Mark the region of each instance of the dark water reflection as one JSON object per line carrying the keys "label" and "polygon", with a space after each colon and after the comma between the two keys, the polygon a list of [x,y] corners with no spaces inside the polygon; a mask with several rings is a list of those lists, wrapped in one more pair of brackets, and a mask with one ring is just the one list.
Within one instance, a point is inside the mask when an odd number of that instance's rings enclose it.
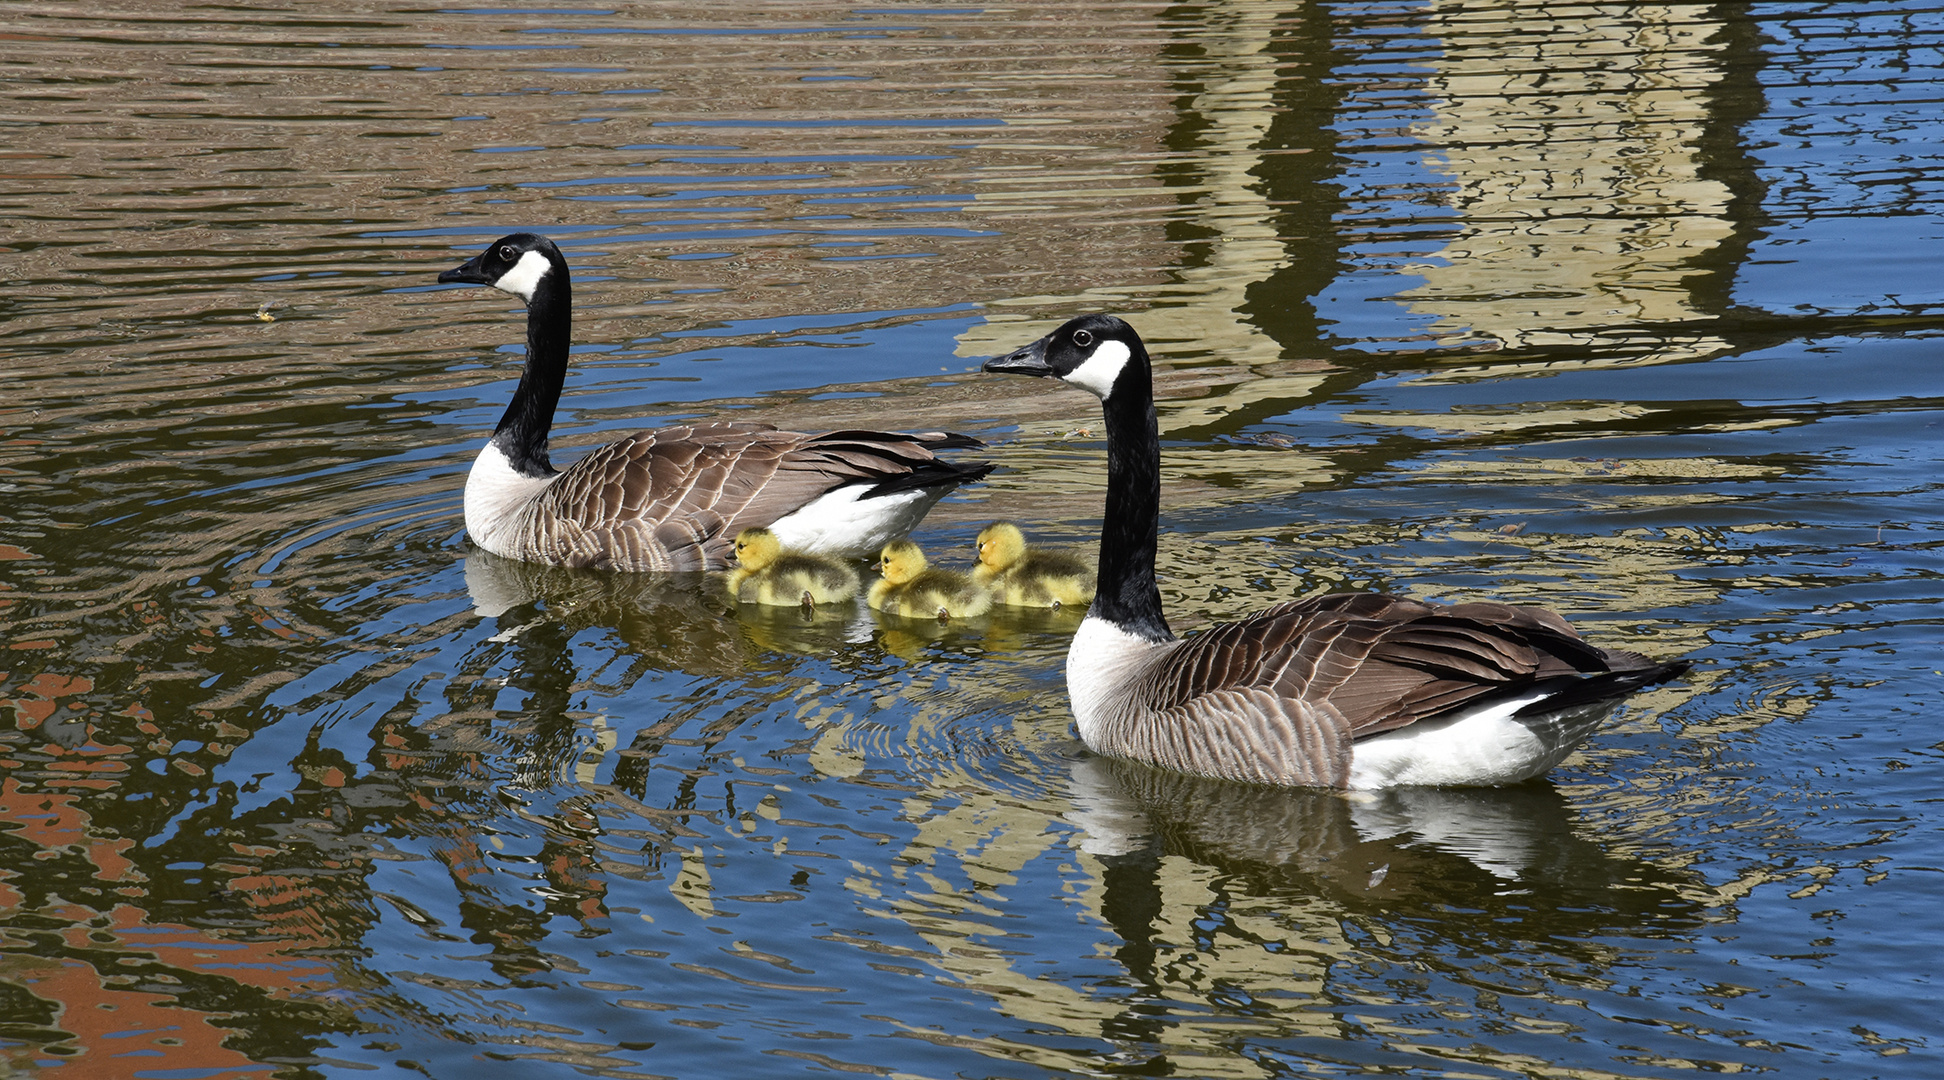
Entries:
{"label": "dark water reflection", "polygon": [[[1847,1077],[1934,1076],[1938,852],[1941,528],[1944,7],[1886,1],[1830,4],[1295,3],[988,8],[436,9],[349,3],[327,13],[166,5],[105,16],[78,8],[7,8],[0,179],[0,647],[0,1073],[59,1076],[617,1075],[1673,1076],[1698,1070]],[[1179,628],[1288,596],[1344,586],[1549,603],[1601,641],[1700,661],[1688,681],[1647,694],[1545,782],[1505,791],[1336,795],[1202,783],[1087,757],[1073,739],[1060,670],[1072,614],[1001,613],[962,625],[733,608],[707,579],[588,575],[510,563],[470,549],[459,522],[463,472],[509,393],[522,332],[513,305],[431,284],[462,253],[517,226],[557,236],[576,271],[576,353],[557,434],[563,451],[680,417],[742,416],[795,426],[953,428],[989,438],[1000,472],[936,510],[919,537],[940,562],[966,564],[979,525],[1012,516],[1052,543],[1089,543],[1105,474],[1092,399],[970,370],[1080,310],[1127,312],[1155,346],[1166,449],[1165,594]]]}

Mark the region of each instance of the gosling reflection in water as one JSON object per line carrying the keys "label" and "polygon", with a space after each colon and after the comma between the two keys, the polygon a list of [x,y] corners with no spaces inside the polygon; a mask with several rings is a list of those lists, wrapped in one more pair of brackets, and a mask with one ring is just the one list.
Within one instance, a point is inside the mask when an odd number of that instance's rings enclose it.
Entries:
{"label": "gosling reflection in water", "polygon": [[464,570],[467,589],[477,617],[499,620],[499,629],[489,640],[514,643],[542,627],[559,627],[571,633],[593,628],[609,628],[652,668],[713,675],[731,675],[745,668],[752,656],[735,621],[724,617],[719,594],[702,573],[642,574],[583,571],[525,562],[474,550],[465,557]]}
{"label": "gosling reflection in water", "polygon": [[839,648],[867,643],[872,639],[873,624],[868,612],[854,599],[806,607],[789,607],[742,604],[732,613],[751,643],[764,650],[806,656],[825,654]]}

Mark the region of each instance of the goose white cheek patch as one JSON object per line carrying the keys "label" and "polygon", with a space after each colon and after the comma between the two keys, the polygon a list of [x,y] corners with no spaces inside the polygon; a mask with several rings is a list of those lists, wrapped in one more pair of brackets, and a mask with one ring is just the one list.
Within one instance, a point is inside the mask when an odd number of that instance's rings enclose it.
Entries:
{"label": "goose white cheek patch", "polygon": [[1121,341],[1108,340],[1102,342],[1086,360],[1062,378],[1068,384],[1087,390],[1103,400],[1107,399],[1117,378],[1131,356],[1131,349]]}
{"label": "goose white cheek patch", "polygon": [[524,301],[530,301],[538,284],[551,270],[551,265],[544,255],[537,251],[526,251],[514,266],[493,283],[493,287],[519,297]]}

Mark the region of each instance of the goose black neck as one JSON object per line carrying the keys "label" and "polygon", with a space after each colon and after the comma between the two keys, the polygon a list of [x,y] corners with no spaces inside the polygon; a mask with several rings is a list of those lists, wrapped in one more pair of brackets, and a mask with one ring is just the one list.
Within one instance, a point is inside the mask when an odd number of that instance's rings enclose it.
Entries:
{"label": "goose black neck", "polygon": [[520,382],[492,437],[516,472],[533,478],[554,475],[547,450],[548,435],[563,387],[571,334],[571,286],[564,267],[557,264],[553,271],[540,279],[528,304],[527,355]]}
{"label": "goose black neck", "polygon": [[1089,614],[1110,621],[1123,630],[1156,642],[1174,639],[1163,615],[1155,572],[1160,494],[1158,422],[1152,396],[1152,379],[1146,355],[1137,349],[1121,372],[1104,404],[1108,462],[1108,483],[1099,552],[1097,593]]}

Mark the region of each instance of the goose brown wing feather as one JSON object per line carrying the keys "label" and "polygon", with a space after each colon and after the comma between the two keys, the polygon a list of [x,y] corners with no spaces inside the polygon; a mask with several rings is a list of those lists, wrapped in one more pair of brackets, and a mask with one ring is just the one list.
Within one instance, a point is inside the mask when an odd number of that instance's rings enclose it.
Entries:
{"label": "goose brown wing feather", "polygon": [[717,569],[724,565],[735,533],[746,526],[767,526],[838,486],[859,481],[888,481],[942,464],[932,448],[979,444],[969,437],[936,432],[907,435],[856,431],[804,434],[752,423],[718,422],[681,425],[639,432],[593,449],[561,473],[536,501],[529,519],[536,534],[531,545],[564,565],[641,570]]}
{"label": "goose brown wing feather", "polygon": [[[1141,696],[1147,708],[1157,711],[1186,708],[1198,699],[1256,689],[1298,705],[1311,722],[1341,725],[1329,742],[1394,730],[1473,703],[1548,681],[1610,671],[1616,661],[1631,669],[1634,653],[1623,658],[1587,644],[1558,616],[1542,609],[1492,603],[1441,605],[1380,594],[1332,594],[1276,605],[1238,622],[1217,626],[1187,640],[1153,671]],[[1638,656],[1639,664],[1653,668],[1654,662]]]}
{"label": "goose brown wing feather", "polygon": [[733,547],[735,532],[729,529],[725,520],[713,512],[702,511],[661,523],[653,529],[652,535],[667,557],[667,569],[673,571],[705,570],[725,564]]}

